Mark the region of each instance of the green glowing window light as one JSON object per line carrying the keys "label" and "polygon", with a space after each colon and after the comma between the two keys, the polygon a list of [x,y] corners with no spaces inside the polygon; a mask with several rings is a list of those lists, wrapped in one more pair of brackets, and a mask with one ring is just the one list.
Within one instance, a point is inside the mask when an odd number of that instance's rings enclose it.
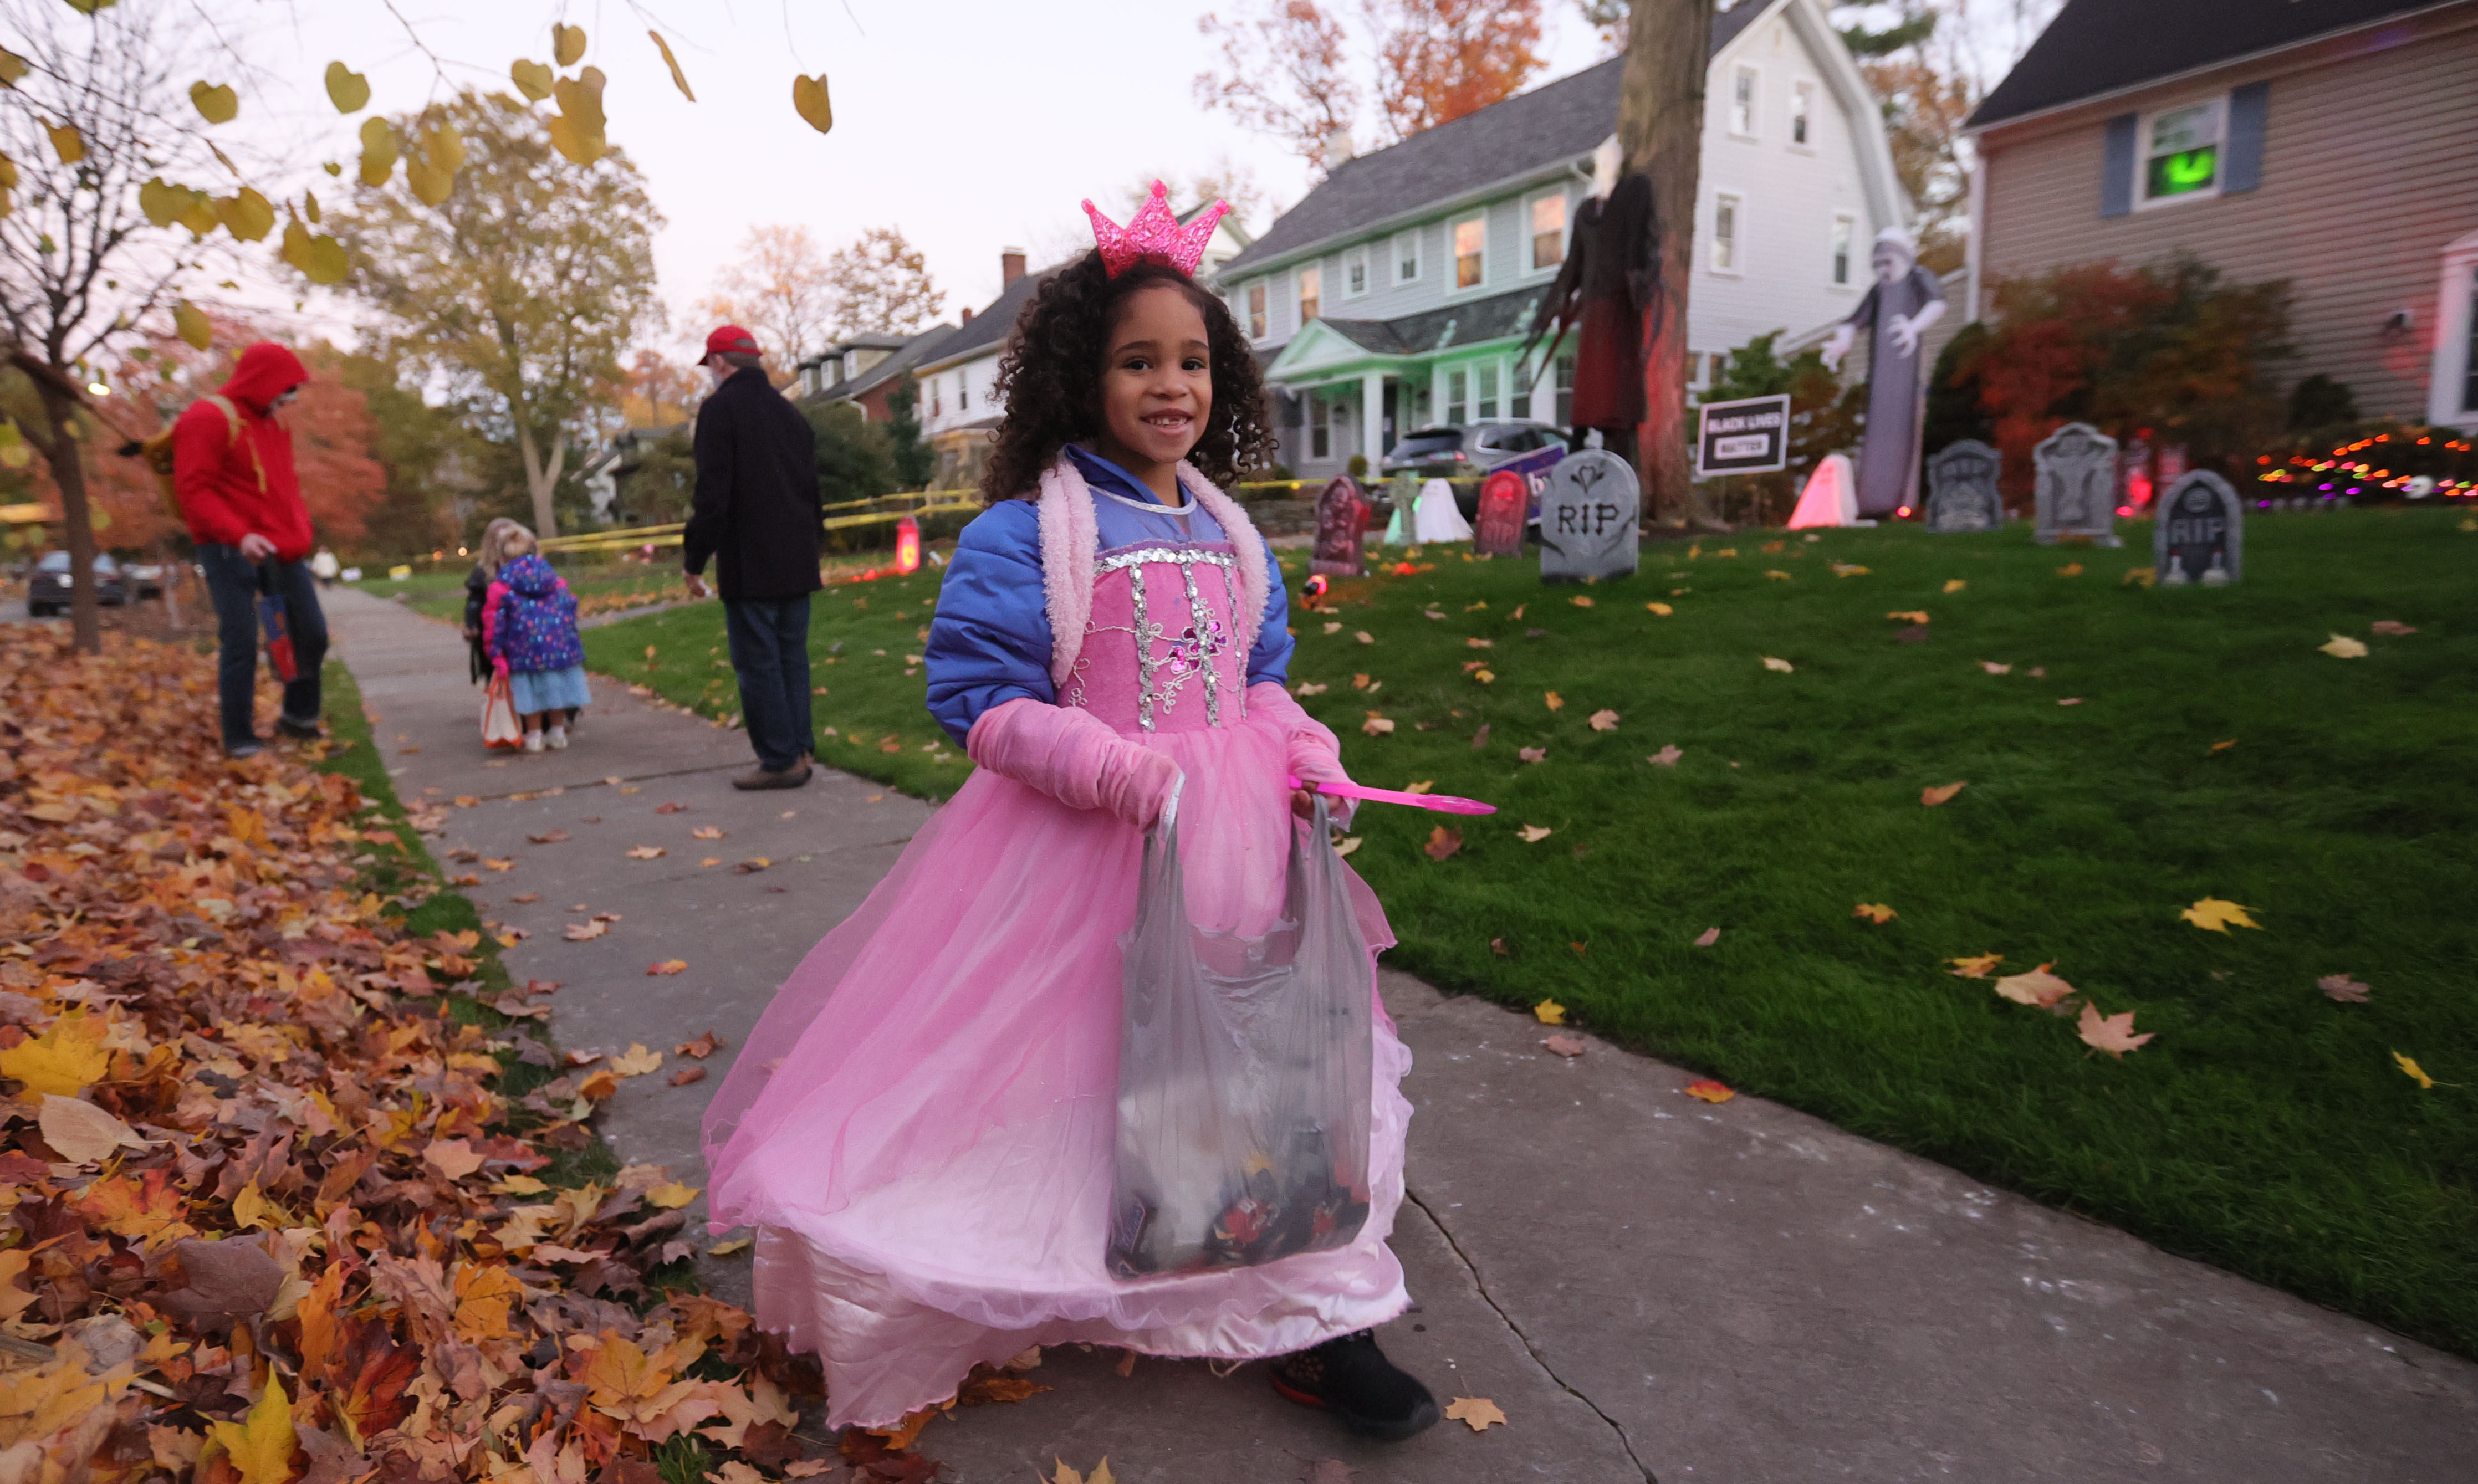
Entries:
{"label": "green glowing window light", "polygon": [[2149,163],[2149,194],[2154,198],[2180,195],[2210,189],[2216,180],[2217,145],[2206,146],[2155,157]]}

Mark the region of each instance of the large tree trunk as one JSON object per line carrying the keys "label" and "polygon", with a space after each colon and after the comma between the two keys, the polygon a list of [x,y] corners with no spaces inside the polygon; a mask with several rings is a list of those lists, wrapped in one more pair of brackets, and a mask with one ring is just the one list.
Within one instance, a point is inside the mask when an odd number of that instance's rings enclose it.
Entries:
{"label": "large tree trunk", "polygon": [[1664,310],[1646,348],[1648,416],[1638,434],[1636,456],[1647,515],[1664,524],[1682,525],[1703,504],[1691,479],[1685,401],[1688,314],[1713,0],[1632,0],[1617,131],[1626,171],[1650,174],[1659,231]]}
{"label": "large tree trunk", "polygon": [[90,655],[100,651],[99,594],[94,572],[95,542],[90,508],[84,480],[82,450],[75,424],[75,404],[66,394],[40,378],[32,378],[43,404],[51,437],[40,448],[61,496],[70,556],[72,632],[76,648]]}
{"label": "large tree trunk", "polygon": [[564,429],[555,435],[546,455],[538,457],[539,447],[530,429],[518,426],[519,450],[532,507],[537,538],[546,539],[556,535],[553,495],[564,467],[567,449],[567,435]]}

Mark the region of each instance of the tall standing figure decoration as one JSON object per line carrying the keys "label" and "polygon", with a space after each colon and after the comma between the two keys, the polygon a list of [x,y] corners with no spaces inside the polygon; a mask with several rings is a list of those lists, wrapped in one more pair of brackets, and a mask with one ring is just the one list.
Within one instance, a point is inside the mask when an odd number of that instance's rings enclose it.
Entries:
{"label": "tall standing figure decoration", "polygon": [[1835,331],[1822,353],[1827,367],[1837,368],[1862,330],[1869,334],[1867,417],[1857,467],[1857,507],[1861,517],[1880,518],[1911,504],[1919,480],[1920,435],[1925,413],[1919,351],[1923,332],[1944,315],[1946,305],[1936,276],[1916,264],[1916,249],[1907,232],[1889,227],[1878,235],[1870,256],[1875,282],[1855,312]]}
{"label": "tall standing figure decoration", "polygon": [[1530,364],[1532,385],[1553,365],[1568,332],[1579,331],[1569,420],[1578,447],[1587,430],[1600,430],[1603,447],[1631,458],[1635,433],[1647,415],[1644,354],[1663,305],[1659,267],[1659,236],[1649,175],[1621,173],[1621,155],[1613,137],[1595,155],[1594,193],[1577,212],[1565,257],[1556,277],[1541,300],[1517,362],[1523,364],[1554,327],[1546,352]]}

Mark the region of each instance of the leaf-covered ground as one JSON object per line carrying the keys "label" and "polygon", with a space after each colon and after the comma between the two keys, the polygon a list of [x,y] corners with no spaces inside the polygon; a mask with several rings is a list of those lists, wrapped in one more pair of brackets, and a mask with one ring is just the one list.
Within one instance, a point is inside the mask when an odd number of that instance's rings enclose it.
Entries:
{"label": "leaf-covered ground", "polygon": [[[346,1484],[487,1478],[506,1484],[755,1484],[766,1478],[926,1480],[935,1463],[857,1435],[832,1459],[805,1459],[790,1433],[817,1372],[758,1335],[747,1314],[694,1291],[685,1210],[696,1193],[654,1167],[616,1168],[588,1127],[596,1105],[639,1061],[567,1057],[525,1030],[555,985],[508,986],[464,898],[444,893],[386,783],[341,668],[332,671],[338,741],[228,764],[215,747],[213,655],[112,636],[100,657],[75,656],[58,628],[0,627],[0,1476],[31,1484],[200,1477],[215,1484]],[[1037,1385],[985,1374],[960,1399],[1016,1399]]]}
{"label": "leaf-covered ground", "polygon": [[[2478,530],[2457,511],[2266,515],[2247,530],[2247,580],[2234,589],[2147,589],[2149,525],[2125,522],[2126,549],[2036,548],[2019,524],[2001,536],[1932,537],[1912,526],[1800,538],[1776,531],[1646,546],[1640,576],[1586,589],[1541,587],[1530,562],[1465,563],[1457,547],[1335,591],[1332,614],[1295,613],[1305,704],[1346,737],[1346,761],[1363,782],[1486,797],[1504,812],[1461,820],[1370,805],[1352,859],[1384,897],[1402,943],[1390,960],[1437,983],[1526,1006],[1553,996],[1593,1030],[2200,1257],[2467,1354],[2478,1354],[2478,1001],[2468,984],[2478,954],[2478,788],[2467,761],[2478,647],[2468,603]],[[932,573],[822,593],[814,629],[822,760],[935,798],[968,774],[923,714],[916,656],[936,589]],[[737,712],[717,613],[691,608],[593,630],[591,664],[719,718]],[[2046,1010],[1994,994],[1996,979],[2047,965],[2079,993]],[[2084,1006],[2117,1028],[2153,1039],[2111,1057],[2078,1035]],[[2205,928],[2180,915],[2208,898],[2242,905],[2258,927]],[[1949,961],[1993,955],[1986,978],[1957,977]],[[1463,835],[1441,860],[1426,849],[1441,821]],[[2325,649],[2335,633],[2368,646],[2361,659]]]}

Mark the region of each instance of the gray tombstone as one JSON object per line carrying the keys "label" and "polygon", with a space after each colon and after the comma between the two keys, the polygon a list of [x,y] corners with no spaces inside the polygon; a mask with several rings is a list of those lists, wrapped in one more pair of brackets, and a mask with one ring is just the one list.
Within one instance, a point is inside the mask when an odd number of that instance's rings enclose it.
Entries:
{"label": "gray tombstone", "polygon": [[1565,456],[1551,472],[1539,505],[1540,574],[1544,582],[1588,581],[1632,574],[1638,566],[1640,498],[1636,478],[1627,462],[1604,450],[1585,450]]}
{"label": "gray tombstone", "polygon": [[1944,448],[1928,460],[1929,493],[1926,527],[1931,534],[2002,530],[2006,516],[1998,482],[2002,466],[2002,452],[1976,440],[1961,440]]}
{"label": "gray tombstone", "polygon": [[2222,477],[2206,469],[2185,473],[2160,500],[2155,522],[2154,548],[2156,580],[2161,586],[2225,585],[2237,581],[2241,574],[2243,501]]}
{"label": "gray tombstone", "polygon": [[2116,488],[2117,442],[2086,424],[2069,422],[2035,447],[2036,522],[2034,539],[2040,544],[2053,544],[2063,539],[2079,539],[2103,547],[2120,547],[2123,541],[2113,532]]}

